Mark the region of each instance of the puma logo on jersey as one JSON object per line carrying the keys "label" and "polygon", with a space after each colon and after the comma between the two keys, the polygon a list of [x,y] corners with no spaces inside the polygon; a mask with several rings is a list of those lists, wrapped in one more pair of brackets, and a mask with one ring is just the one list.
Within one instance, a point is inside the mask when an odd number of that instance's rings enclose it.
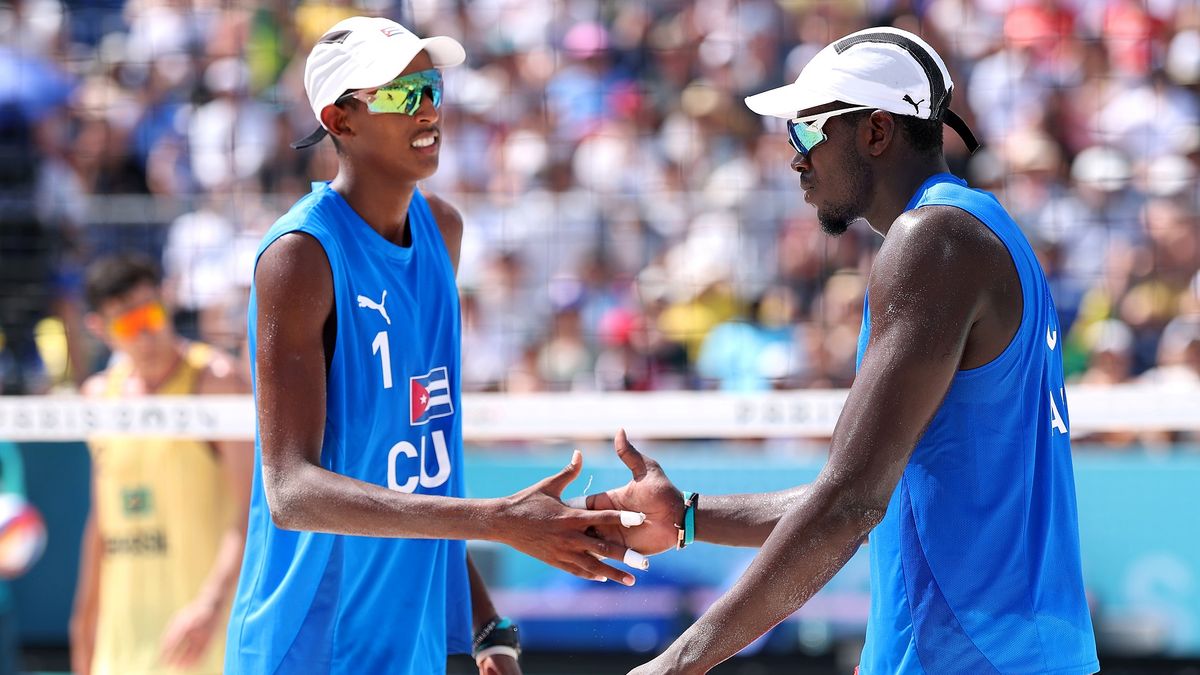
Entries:
{"label": "puma logo on jersey", "polygon": [[1052,329],[1048,325],[1046,335],[1046,341],[1049,349],[1052,351],[1055,349],[1058,339],[1057,331]]}
{"label": "puma logo on jersey", "polygon": [[366,296],[362,295],[357,296],[358,307],[372,309],[378,311],[383,317],[389,326],[391,325],[390,319],[384,305],[386,301],[387,290],[384,290],[380,301],[377,303],[372,299]]}

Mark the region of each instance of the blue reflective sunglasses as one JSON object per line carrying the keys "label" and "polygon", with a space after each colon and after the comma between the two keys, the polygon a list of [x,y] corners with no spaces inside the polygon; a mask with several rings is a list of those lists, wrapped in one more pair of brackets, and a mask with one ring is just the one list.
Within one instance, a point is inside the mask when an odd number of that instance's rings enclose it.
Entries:
{"label": "blue reflective sunglasses", "polygon": [[828,139],[822,129],[825,123],[832,117],[863,110],[874,110],[875,106],[857,106],[789,120],[787,124],[789,142],[793,149],[802,156],[807,157],[816,146]]}

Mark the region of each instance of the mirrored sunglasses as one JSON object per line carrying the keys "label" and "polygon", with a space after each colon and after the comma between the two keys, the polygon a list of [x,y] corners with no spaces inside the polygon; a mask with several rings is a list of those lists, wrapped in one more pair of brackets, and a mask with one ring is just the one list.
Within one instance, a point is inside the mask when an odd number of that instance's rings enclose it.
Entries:
{"label": "mirrored sunglasses", "polygon": [[150,302],[122,313],[109,321],[108,328],[113,337],[123,340],[130,340],[135,338],[144,331],[154,333],[162,331],[166,324],[166,311],[160,302]]}
{"label": "mirrored sunglasses", "polygon": [[824,124],[833,117],[862,110],[874,110],[874,106],[856,106],[789,120],[787,124],[789,142],[795,151],[805,157],[819,144],[828,139],[823,130]]}
{"label": "mirrored sunglasses", "polygon": [[349,97],[355,98],[366,104],[368,111],[373,114],[392,113],[415,115],[425,96],[429,96],[435,108],[440,108],[443,91],[443,79],[440,70],[433,68],[401,76],[389,83],[375,89],[363,90],[348,93],[339,100]]}

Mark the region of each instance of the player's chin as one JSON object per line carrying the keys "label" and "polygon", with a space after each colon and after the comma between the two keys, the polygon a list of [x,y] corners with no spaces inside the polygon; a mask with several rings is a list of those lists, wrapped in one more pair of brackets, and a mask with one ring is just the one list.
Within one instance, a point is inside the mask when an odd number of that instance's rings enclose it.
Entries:
{"label": "player's chin", "polygon": [[817,215],[822,231],[831,236],[839,236],[845,233],[849,228],[856,218],[848,215],[839,210],[824,210],[819,207]]}
{"label": "player's chin", "polygon": [[410,153],[404,157],[400,171],[418,181],[427,179],[434,175],[438,169],[439,165],[439,159],[437,154],[430,155]]}

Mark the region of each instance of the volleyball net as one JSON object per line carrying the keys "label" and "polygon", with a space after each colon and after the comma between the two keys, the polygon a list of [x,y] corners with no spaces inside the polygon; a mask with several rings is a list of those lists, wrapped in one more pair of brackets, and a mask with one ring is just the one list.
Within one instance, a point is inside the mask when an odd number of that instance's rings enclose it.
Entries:
{"label": "volleyball net", "polygon": [[[611,438],[618,428],[625,428],[632,437],[661,440],[734,439],[819,439],[831,436],[847,396],[847,390],[799,390],[751,393],[677,391],[648,393],[626,392],[584,393],[470,393],[463,395],[463,433],[465,442],[517,441],[536,442]],[[180,436],[213,439],[254,439],[255,410],[251,396],[154,396],[96,400],[68,394],[64,396],[0,397],[0,439],[24,442],[83,440],[94,433],[116,433],[135,436]],[[1130,384],[1101,387],[1081,385],[1067,387],[1069,429],[1074,437],[1086,440],[1091,435],[1116,432],[1189,434],[1200,431],[1200,389]]]}

